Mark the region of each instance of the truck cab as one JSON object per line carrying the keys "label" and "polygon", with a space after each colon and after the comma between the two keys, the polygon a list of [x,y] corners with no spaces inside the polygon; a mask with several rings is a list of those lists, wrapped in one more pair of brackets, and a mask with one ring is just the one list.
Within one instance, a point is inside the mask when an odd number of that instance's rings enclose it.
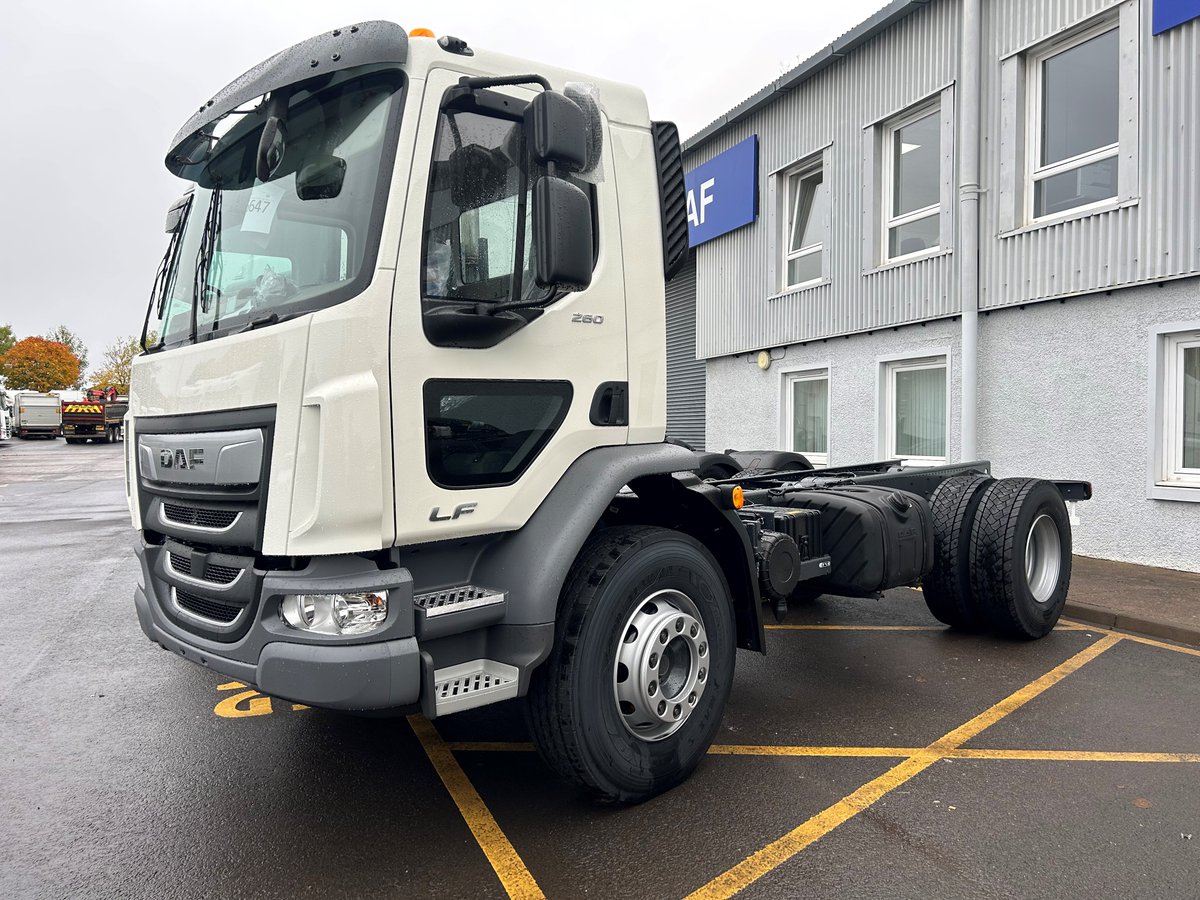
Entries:
{"label": "truck cab", "polygon": [[[813,468],[793,455],[772,473],[702,480],[700,457],[665,436],[665,285],[687,256],[686,209],[678,134],[671,123],[653,122],[637,88],[493,53],[454,37],[411,36],[392,23],[367,22],[328,31],[270,57],[203,103],[172,139],[165,166],[192,186],[167,212],[168,248],[157,275],[132,379],[126,430],[127,488],[142,573],[134,604],[145,635],[169,651],[281,698],[339,710],[422,710],[429,718],[527,694],[534,741],[558,772],[608,801],[642,800],[686,778],[715,735],[732,680],[735,649],[763,650],[762,600],[784,602],[800,580],[824,579],[825,589],[862,595],[920,580],[935,568],[935,492],[951,481],[973,511],[991,481],[985,462],[909,476],[889,462],[817,474],[834,499],[794,495]],[[1021,625],[1034,637],[1054,627],[1069,573],[1069,527],[1056,492],[1046,500],[1060,562],[1046,586],[1045,612]],[[843,539],[833,523],[856,522],[854,553],[822,544]]]}

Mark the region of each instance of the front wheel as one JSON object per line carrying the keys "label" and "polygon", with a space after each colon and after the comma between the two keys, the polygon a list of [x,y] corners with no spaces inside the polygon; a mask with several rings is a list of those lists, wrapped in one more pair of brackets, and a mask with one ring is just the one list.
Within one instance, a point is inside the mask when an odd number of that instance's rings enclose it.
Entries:
{"label": "front wheel", "polygon": [[616,803],[638,803],[682,783],[698,765],[715,737],[732,683],[735,652],[735,625],[728,587],[719,566],[705,548],[692,537],[661,528],[634,526],[606,529],[588,540],[571,570],[560,598],[555,644],[546,663],[535,672],[526,705],[530,731],[542,757],[558,774],[600,799]]}

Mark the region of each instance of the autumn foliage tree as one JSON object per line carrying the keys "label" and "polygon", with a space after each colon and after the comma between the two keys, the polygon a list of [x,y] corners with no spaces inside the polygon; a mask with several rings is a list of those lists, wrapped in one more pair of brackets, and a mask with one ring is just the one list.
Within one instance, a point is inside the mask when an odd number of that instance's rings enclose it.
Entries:
{"label": "autumn foliage tree", "polygon": [[[105,350],[101,367],[92,377],[91,386],[100,388],[115,387],[120,394],[128,393],[132,361],[141,351],[141,337],[135,335],[118,339]],[[156,337],[152,334],[147,342],[152,344]]]}
{"label": "autumn foliage tree", "polygon": [[13,390],[29,389],[43,392],[51,390],[69,388],[79,380],[81,367],[80,360],[65,344],[36,337],[29,337],[15,343],[0,361],[0,375],[6,379],[8,389]]}

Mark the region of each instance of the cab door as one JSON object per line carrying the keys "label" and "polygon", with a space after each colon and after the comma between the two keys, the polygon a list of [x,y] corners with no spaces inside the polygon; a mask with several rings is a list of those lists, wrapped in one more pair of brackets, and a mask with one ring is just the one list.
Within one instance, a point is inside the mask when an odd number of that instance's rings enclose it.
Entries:
{"label": "cab door", "polygon": [[[625,297],[615,187],[610,181],[569,177],[591,200],[595,260],[590,287],[575,291],[555,291],[536,282],[538,243],[533,227],[536,180],[550,176],[530,160],[521,114],[537,90],[520,87],[490,88],[482,101],[455,90],[462,72],[434,68],[428,75],[415,148],[394,288],[391,345],[397,543],[402,545],[520,528],[575,460],[594,447],[627,443],[628,370]],[[612,172],[611,153],[605,140],[597,170]],[[599,133],[607,133],[607,121],[600,114]]]}

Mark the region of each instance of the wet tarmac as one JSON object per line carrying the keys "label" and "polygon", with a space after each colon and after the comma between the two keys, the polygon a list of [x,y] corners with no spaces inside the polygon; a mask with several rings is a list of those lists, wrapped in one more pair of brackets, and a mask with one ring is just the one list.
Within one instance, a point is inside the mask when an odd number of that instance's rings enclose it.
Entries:
{"label": "wet tarmac", "polygon": [[892,591],[880,602],[824,599],[796,610],[769,632],[767,657],[740,652],[734,690],[715,749],[689,783],[638,808],[599,808],[557,782],[528,745],[518,700],[438,720],[372,719],[294,707],[164,653],[142,636],[131,604],[137,573],[123,487],[121,447],[16,440],[0,446],[0,897],[687,897],[1023,898],[1104,897],[1189,898],[1200,891],[1200,651],[1067,623],[1041,642],[1021,644],[946,632],[928,616],[917,591]]}

